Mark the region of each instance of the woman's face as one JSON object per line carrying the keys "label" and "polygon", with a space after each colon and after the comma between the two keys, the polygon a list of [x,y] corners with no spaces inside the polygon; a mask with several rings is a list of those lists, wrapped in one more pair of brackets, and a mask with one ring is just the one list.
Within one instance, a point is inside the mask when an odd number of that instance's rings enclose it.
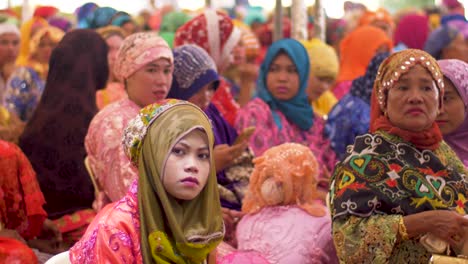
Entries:
{"label": "woman's face", "polygon": [[415,132],[422,131],[431,127],[436,118],[439,105],[439,93],[436,87],[435,82],[429,72],[422,65],[416,65],[403,75],[400,78],[388,92],[387,101],[387,105],[385,110],[391,123],[399,128]]}
{"label": "woman's face", "polygon": [[113,73],[113,70],[118,51],[123,41],[122,37],[118,35],[113,35],[106,39],[106,42],[109,48],[108,55],[108,62],[111,75],[110,81],[115,80],[116,80],[116,78]]}
{"label": "woman's face", "polygon": [[299,82],[300,84],[299,75],[296,66],[289,57],[289,56],[284,53],[279,53],[276,57],[272,62],[269,67],[266,79],[266,83],[268,91],[277,99],[286,101],[292,99],[298,93],[299,89]]}
{"label": "woman's face", "polygon": [[40,63],[45,64],[49,63],[50,58],[53,50],[57,45],[58,43],[54,41],[47,34],[42,37],[40,41],[34,57]]}
{"label": "woman's face", "polygon": [[318,77],[312,74],[310,74],[309,79],[307,93],[310,100],[310,101],[314,101],[318,99],[322,94],[330,89],[333,85],[335,81],[335,79],[331,77]]}
{"label": "woman's face", "polygon": [[212,82],[207,84],[196,93],[189,98],[188,101],[194,104],[199,107],[199,108],[204,109],[207,107],[210,102],[214,92],[214,82]]}
{"label": "woman's face", "polygon": [[0,35],[0,65],[6,64],[9,63],[13,63],[16,59],[19,53],[19,46],[20,40],[19,36],[13,33],[5,33]]}
{"label": "woman's face", "polygon": [[141,107],[143,107],[160,100],[164,99],[167,95],[172,82],[173,65],[171,63],[168,59],[162,58],[153,61],[147,64],[129,77],[126,81],[126,87],[129,98]]}
{"label": "woman's face", "polygon": [[207,183],[210,172],[210,153],[208,141],[206,133],[198,129],[192,131],[179,140],[174,146],[168,156],[164,169],[162,182],[167,193],[177,199],[184,200],[191,200],[197,197]]}
{"label": "woman's face", "polygon": [[468,40],[465,40],[464,35],[460,33],[459,33],[451,43],[446,47],[442,50],[441,59],[458,59],[468,63]]}
{"label": "woman's face", "polygon": [[443,97],[444,103],[441,111],[437,118],[437,123],[440,129],[443,134],[447,134],[452,132],[456,130],[464,121],[466,117],[466,111],[464,103],[460,95],[457,90],[449,79],[444,78],[445,87],[444,98]]}
{"label": "woman's face", "polygon": [[134,22],[130,21],[125,23],[120,27],[125,31],[126,35],[127,36],[128,36],[137,32],[138,31],[138,27],[137,26]]}

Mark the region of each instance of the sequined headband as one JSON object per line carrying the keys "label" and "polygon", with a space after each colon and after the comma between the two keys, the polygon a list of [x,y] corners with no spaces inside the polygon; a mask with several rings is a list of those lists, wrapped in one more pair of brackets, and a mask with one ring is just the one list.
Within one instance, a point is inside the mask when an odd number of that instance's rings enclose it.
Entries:
{"label": "sequined headband", "polygon": [[378,102],[381,109],[383,111],[386,101],[386,96],[385,92],[392,88],[402,75],[406,73],[413,67],[418,64],[428,70],[434,80],[439,91],[439,100],[441,103],[444,90],[443,76],[436,60],[427,53],[421,50],[410,49],[395,53],[390,56],[383,62],[379,68],[375,84],[375,88],[377,91]]}
{"label": "sequined headband", "polygon": [[150,105],[141,109],[137,117],[131,120],[126,128],[125,128],[122,142],[124,149],[124,151],[129,158],[133,164],[137,166],[140,152],[142,145],[143,139],[145,138],[148,129],[153,122],[163,113],[169,109],[175,106],[180,105],[190,105],[190,102],[174,99],[167,99]]}

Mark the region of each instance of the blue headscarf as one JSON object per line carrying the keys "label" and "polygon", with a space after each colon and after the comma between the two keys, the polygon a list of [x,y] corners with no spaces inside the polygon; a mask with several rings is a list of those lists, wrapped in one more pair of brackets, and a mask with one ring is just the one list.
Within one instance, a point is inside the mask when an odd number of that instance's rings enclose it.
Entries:
{"label": "blue headscarf", "polygon": [[[275,110],[281,111],[289,121],[297,125],[302,130],[309,130],[313,124],[313,110],[308,100],[306,92],[310,66],[308,54],[303,45],[299,42],[293,39],[282,39],[272,44],[269,49],[261,66],[259,77],[257,81],[257,96],[270,106],[274,120],[279,129],[283,129],[280,118]],[[271,94],[266,85],[266,78],[271,64],[278,54],[282,51],[286,53],[295,65],[299,75],[300,85],[298,92],[292,99],[286,101],[277,99]]]}
{"label": "blue headscarf", "polygon": [[109,7],[100,7],[96,9],[95,9],[92,14],[88,15],[86,19],[87,24],[87,28],[94,29],[100,28],[106,26],[108,26],[111,22],[114,15],[118,12],[116,9]]}

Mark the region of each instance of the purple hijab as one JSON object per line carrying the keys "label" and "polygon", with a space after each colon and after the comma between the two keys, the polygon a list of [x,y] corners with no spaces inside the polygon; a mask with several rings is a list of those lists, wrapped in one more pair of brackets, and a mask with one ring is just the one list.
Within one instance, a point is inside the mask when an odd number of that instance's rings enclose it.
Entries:
{"label": "purple hijab", "polygon": [[[173,49],[174,57],[174,65],[173,82],[168,97],[178,99],[187,100],[201,89],[207,84],[214,81],[217,87],[219,83],[219,77],[217,73],[216,67],[210,56],[200,47],[193,45],[183,45]],[[213,132],[215,139],[215,145],[225,144],[232,145],[237,136],[236,130],[223,118],[214,104],[210,103],[204,111],[212,122]],[[224,170],[217,173],[217,180],[219,184],[233,192],[236,183],[228,179]],[[221,205],[226,208],[240,210],[242,205],[239,203],[231,203],[221,195]]]}
{"label": "purple hijab", "polygon": [[452,59],[447,60],[439,60],[438,62],[443,73],[445,77],[451,80],[461,97],[464,103],[465,107],[465,119],[463,123],[454,131],[446,135],[444,135],[444,139],[451,148],[456,152],[458,156],[463,162],[468,167],[468,140],[467,142],[468,134],[468,64],[460,60]]}

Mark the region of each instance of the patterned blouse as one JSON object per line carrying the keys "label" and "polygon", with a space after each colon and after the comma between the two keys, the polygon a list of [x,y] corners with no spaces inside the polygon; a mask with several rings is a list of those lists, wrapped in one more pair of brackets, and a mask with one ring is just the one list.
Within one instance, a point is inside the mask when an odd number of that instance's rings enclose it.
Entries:
{"label": "patterned blouse", "polygon": [[44,92],[45,82],[40,77],[36,71],[28,67],[18,67],[12,74],[9,80],[5,91],[3,104],[10,112],[14,113],[23,121],[27,122],[32,116],[40,100],[43,90]]}
{"label": "patterned blouse", "polygon": [[468,184],[465,179],[468,174],[465,168],[454,152],[443,141],[437,150],[433,152],[429,150],[418,150],[413,145],[385,132],[379,131],[374,134],[367,134],[357,137],[353,146],[348,150],[347,155],[343,161],[337,164],[332,180],[330,193],[333,224],[333,235],[335,244],[340,261],[344,263],[428,263],[431,254],[419,243],[419,237],[406,240],[400,234],[404,216],[430,210],[453,210],[461,214],[466,214],[468,210],[467,196]]}
{"label": "patterned blouse", "polygon": [[347,93],[336,105],[335,105],[328,115],[324,133],[330,140],[332,147],[339,159],[343,158],[346,152],[346,147],[353,144],[356,137],[364,134],[369,131],[370,115],[370,106],[360,98]]}
{"label": "patterned blouse", "polygon": [[302,144],[310,147],[318,162],[323,165],[320,170],[320,174],[323,178],[325,172],[324,169],[328,170],[328,173],[332,171],[335,164],[335,152],[331,149],[329,140],[323,136],[324,122],[320,117],[315,116],[313,125],[308,131],[304,131],[286,119],[286,118],[281,112],[277,112],[283,126],[280,130],[274,122],[270,107],[259,97],[250,101],[249,103],[239,110],[236,120],[235,127],[239,134],[246,128],[254,125],[256,129],[250,139],[249,146],[253,151],[255,156],[260,156],[268,149],[274,146],[289,142]]}
{"label": "patterned blouse", "polygon": [[140,246],[140,218],[138,208],[137,190],[138,190],[136,179],[131,186],[126,196],[114,203],[108,205],[102,209],[88,228],[86,233],[70,250],[70,260],[72,264],[78,263],[83,264],[131,263],[138,264],[143,264]]}
{"label": "patterned blouse", "polygon": [[[124,196],[133,180],[137,178],[138,173],[137,168],[134,167],[124,152],[122,142],[123,132],[129,121],[138,115],[140,107],[129,99],[124,99],[107,106],[96,115],[91,122],[85,140],[85,145],[90,165],[93,171],[98,184],[107,197],[97,197],[103,199],[107,198],[111,201],[117,201]],[[97,201],[99,205],[103,205],[103,201]],[[98,205],[96,209],[101,209]]]}

